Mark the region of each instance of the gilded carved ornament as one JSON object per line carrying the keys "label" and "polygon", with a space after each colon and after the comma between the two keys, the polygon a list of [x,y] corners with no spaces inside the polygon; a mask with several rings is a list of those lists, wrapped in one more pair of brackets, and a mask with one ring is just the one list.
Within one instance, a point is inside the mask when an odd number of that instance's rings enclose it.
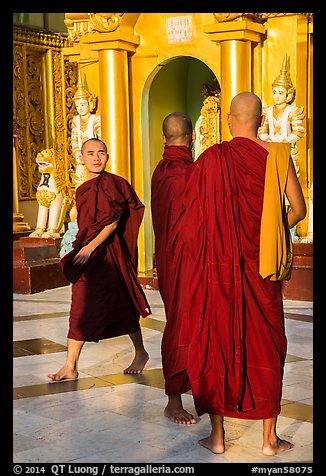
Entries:
{"label": "gilded carved ornament", "polygon": [[[13,129],[16,136],[15,146],[17,157],[17,188],[19,200],[34,199],[40,179],[40,173],[36,161],[36,155],[49,144],[53,145],[62,163],[63,169],[68,174],[70,169],[69,156],[65,147],[67,131],[65,113],[63,109],[63,97],[65,93],[63,86],[62,61],[61,49],[69,44],[68,39],[58,34],[49,34],[30,31],[15,27],[13,31],[14,42],[13,55]],[[44,90],[44,74],[48,79],[47,95]],[[45,61],[45,54],[51,51],[51,55],[46,55],[51,61]],[[48,133],[54,126],[54,134]]]}
{"label": "gilded carved ornament", "polygon": [[68,35],[71,41],[79,41],[80,37],[85,34],[98,32],[103,33],[113,32],[113,31],[117,30],[121,23],[122,18],[125,13],[99,13],[71,14],[67,13],[65,21],[68,31]]}
{"label": "gilded carved ornament", "polygon": [[116,30],[120,25],[124,13],[89,13],[90,20],[90,25],[91,29],[100,32],[111,32]]}
{"label": "gilded carved ornament", "polygon": [[218,22],[227,22],[237,20],[242,20],[244,16],[245,17],[250,19],[254,21],[256,20],[256,21],[261,17],[257,16],[262,14],[252,13],[213,13],[214,19]]}
{"label": "gilded carved ornament", "polygon": [[[218,22],[223,22],[240,21],[246,18],[254,22],[262,23],[273,17],[277,17],[294,15],[298,15],[298,13],[290,13],[285,13],[213,13],[214,18]],[[305,15],[312,18],[312,13],[299,13]]]}
{"label": "gilded carved ornament", "polygon": [[308,191],[308,197],[311,201],[312,203],[313,201],[313,186],[312,184]]}
{"label": "gilded carved ornament", "polygon": [[69,40],[65,37],[58,33],[54,33],[38,32],[31,31],[15,26],[13,30],[13,36],[14,44],[27,44],[31,47],[42,47],[48,49],[61,51],[62,47],[69,46]]}
{"label": "gilded carved ornament", "polygon": [[13,129],[17,138],[15,143],[17,158],[17,178],[19,199],[33,199],[35,196],[39,175],[35,161],[35,157],[38,151],[45,147],[46,141],[45,112],[45,98],[42,80],[43,61],[44,55],[42,49],[37,49],[31,45],[27,44],[23,46],[18,43],[14,42],[13,55],[13,81],[14,85],[13,92]]}
{"label": "gilded carved ornament", "polygon": [[203,137],[201,138],[202,151],[215,144],[219,142],[219,118],[220,102],[219,97],[213,96],[209,96],[203,101],[203,106],[201,110],[202,119],[202,123],[200,127],[200,132]]}
{"label": "gilded carved ornament", "polygon": [[202,84],[201,95],[203,102],[199,118],[196,123],[196,127],[198,134],[195,144],[195,157],[197,158],[199,154],[214,144],[218,143],[220,139],[220,94],[221,90],[216,78],[214,78],[213,83],[207,82]]}

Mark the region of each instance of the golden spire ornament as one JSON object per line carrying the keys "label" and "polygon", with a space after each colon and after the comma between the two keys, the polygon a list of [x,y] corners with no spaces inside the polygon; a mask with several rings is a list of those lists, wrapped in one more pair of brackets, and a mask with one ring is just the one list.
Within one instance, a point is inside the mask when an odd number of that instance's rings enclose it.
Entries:
{"label": "golden spire ornament", "polygon": [[286,53],[283,60],[283,62],[282,67],[278,76],[274,81],[272,84],[272,87],[282,87],[288,90],[293,87],[293,86],[290,75],[289,68],[289,58]]}
{"label": "golden spire ornament", "polygon": [[89,91],[84,87],[82,82],[81,73],[79,69],[78,74],[78,76],[77,89],[73,98],[74,100],[83,99],[88,99],[91,95]]}

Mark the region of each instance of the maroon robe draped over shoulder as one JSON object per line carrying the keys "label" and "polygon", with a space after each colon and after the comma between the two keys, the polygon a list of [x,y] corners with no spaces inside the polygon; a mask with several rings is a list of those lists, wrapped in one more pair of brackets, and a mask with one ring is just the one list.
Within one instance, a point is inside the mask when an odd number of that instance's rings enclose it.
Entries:
{"label": "maroon robe draped over shoulder", "polygon": [[208,148],[188,170],[189,175],[185,195],[186,212],[183,216],[181,228],[188,256],[192,261],[192,272],[189,289],[179,299],[187,299],[187,318],[184,325],[189,337],[189,344],[187,369],[198,415],[209,413],[239,418],[262,419],[275,417],[280,411],[283,372],[287,343],[285,335],[281,283],[261,278],[259,271],[259,255],[260,229],[263,201],[266,163],[268,151],[257,143],[248,139],[239,137]]}
{"label": "maroon robe draped over shoulder", "polygon": [[[133,333],[140,329],[139,316],[145,317],[150,314],[150,308],[137,277],[137,238],[144,211],[144,206],[129,183],[123,178],[112,173],[104,172],[98,176],[85,182],[77,188],[76,197],[78,232],[71,251],[60,260],[64,274],[72,284],[72,299],[70,313],[68,337],[76,340],[91,341],[98,341],[102,339]],[[115,221],[117,215],[122,212],[118,226],[108,239],[95,249],[85,265],[73,265],[72,260],[82,246],[88,243],[106,226]]]}
{"label": "maroon robe draped over shoulder", "polygon": [[188,167],[193,161],[191,150],[185,146],[169,146],[165,145],[163,157],[156,167],[152,176],[151,191],[151,203],[153,226],[155,237],[155,253],[156,267],[160,293],[165,307],[166,323],[163,335],[161,349],[163,373],[165,380],[165,390],[167,395],[183,394],[191,388],[186,372],[187,356],[187,348],[184,344],[180,329],[181,315],[183,311],[183,303],[179,301],[178,296],[181,282],[183,285],[186,277],[184,267],[183,248],[177,228],[178,223],[184,211],[183,200],[183,195],[185,187],[185,174]]}

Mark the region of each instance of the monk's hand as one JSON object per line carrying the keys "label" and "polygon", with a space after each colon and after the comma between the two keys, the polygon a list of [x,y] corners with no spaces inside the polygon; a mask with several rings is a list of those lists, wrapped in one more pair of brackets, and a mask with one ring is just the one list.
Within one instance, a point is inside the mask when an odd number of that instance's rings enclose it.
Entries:
{"label": "monk's hand", "polygon": [[82,265],[86,263],[90,257],[93,250],[93,248],[92,248],[87,245],[83,247],[82,247],[73,259],[72,261],[73,265]]}

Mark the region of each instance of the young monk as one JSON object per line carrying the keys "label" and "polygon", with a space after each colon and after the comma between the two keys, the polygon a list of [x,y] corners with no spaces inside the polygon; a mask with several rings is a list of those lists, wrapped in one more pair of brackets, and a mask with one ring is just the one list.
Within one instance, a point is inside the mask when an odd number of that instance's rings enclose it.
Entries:
{"label": "young monk", "polygon": [[100,139],[92,138],[84,142],[81,149],[81,161],[86,168],[89,179],[77,188],[76,195],[78,233],[73,245],[73,250],[63,257],[61,261],[63,272],[72,285],[72,297],[69,322],[67,361],[57,373],[47,375],[54,382],[78,378],[78,360],[85,341],[96,341],[122,335],[129,334],[135,350],[134,360],[124,373],[133,374],[140,374],[149,358],[144,346],[138,316],[146,317],[152,312],[137,278],[137,238],[144,211],[144,206],[129,183],[123,178],[105,171],[108,158],[106,145]]}
{"label": "young monk", "polygon": [[163,372],[165,379],[165,391],[168,397],[168,402],[163,414],[176,424],[192,424],[196,423],[195,417],[183,408],[181,395],[191,389],[186,371],[187,353],[187,347],[181,343],[185,336],[181,334],[180,321],[183,307],[177,308],[178,297],[180,284],[184,284],[185,275],[182,266],[182,244],[178,236],[175,232],[176,226],[184,210],[182,199],[185,186],[185,174],[188,167],[193,161],[192,152],[192,144],[195,138],[191,120],[183,113],[175,112],[170,114],[164,119],[162,139],[164,146],[163,158],[157,165],[152,175],[151,190],[151,205],[153,225],[155,237],[155,252],[156,268],[160,292],[165,307],[166,323],[163,335],[161,348]]}
{"label": "young monk", "polygon": [[[304,198],[290,154],[290,144],[265,142],[257,139],[257,131],[262,122],[262,107],[260,99],[252,92],[243,92],[233,98],[227,119],[232,139],[209,147],[187,171],[188,179],[185,194],[185,212],[180,227],[186,250],[193,263],[187,302],[187,319],[190,336],[187,370],[198,415],[209,413],[212,427],[210,435],[198,442],[214,453],[222,453],[226,450],[223,417],[263,420],[262,453],[271,456],[292,448],[293,444],[278,437],[276,429],[277,418],[281,409],[282,380],[287,347],[280,276],[283,269],[288,273],[291,266],[291,259],[284,246],[288,230],[305,217],[306,209]],[[285,217],[285,193],[290,204],[290,209]]]}

